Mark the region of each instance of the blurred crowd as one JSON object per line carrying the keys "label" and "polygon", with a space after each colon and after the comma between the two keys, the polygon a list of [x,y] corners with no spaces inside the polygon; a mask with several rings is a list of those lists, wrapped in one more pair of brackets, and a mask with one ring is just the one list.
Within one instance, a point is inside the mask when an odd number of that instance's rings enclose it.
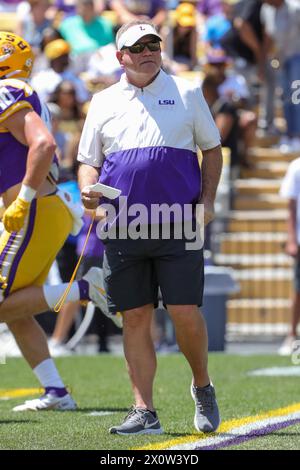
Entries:
{"label": "blurred crowd", "polygon": [[[63,178],[70,179],[75,172],[76,145],[92,94],[118,81],[122,72],[115,57],[115,34],[121,25],[137,17],[150,17],[164,39],[164,67],[167,72],[182,75],[199,82],[220,130],[223,145],[231,149],[231,166],[235,168],[252,163],[247,160],[247,149],[253,140],[257,127],[263,132],[270,134],[280,134],[280,148],[287,151],[300,149],[300,117],[298,108],[291,98],[291,87],[297,87],[298,70],[300,66],[300,3],[296,0],[107,0],[6,0],[0,2],[0,15],[14,11],[15,22],[13,26],[14,32],[25,38],[33,47],[36,55],[32,84],[43,100],[50,104],[54,122],[54,128],[63,168]],[[280,89],[285,124],[278,129],[274,117],[278,89]]]}
{"label": "blurred crowd", "polygon": [[[251,165],[247,150],[252,145],[258,128],[261,133],[279,136],[280,151],[300,151],[300,112],[297,100],[297,86],[300,90],[300,0],[130,0],[2,0],[0,4],[0,25],[6,14],[14,15],[13,31],[27,40],[33,47],[36,57],[31,83],[42,99],[47,102],[52,115],[54,133],[58,147],[61,169],[60,185],[67,185],[76,195],[76,160],[79,138],[92,94],[118,81],[122,72],[115,56],[115,35],[121,25],[138,17],[150,17],[164,39],[163,66],[166,72],[186,77],[199,83],[220,131],[222,144],[231,150],[231,179],[237,178],[241,167]],[[69,238],[60,260],[63,281],[71,276],[63,267],[71,258],[76,263],[79,240]],[[279,126],[276,120],[278,100],[281,104],[282,118]],[[90,250],[91,259],[99,249],[96,245]],[[100,349],[107,350],[105,339]]]}

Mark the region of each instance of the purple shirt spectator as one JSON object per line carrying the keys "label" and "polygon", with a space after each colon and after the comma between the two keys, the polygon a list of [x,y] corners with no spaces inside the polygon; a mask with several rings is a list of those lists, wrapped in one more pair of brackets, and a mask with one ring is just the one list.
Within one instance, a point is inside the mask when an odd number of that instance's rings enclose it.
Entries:
{"label": "purple shirt spectator", "polygon": [[204,15],[208,17],[212,16],[213,15],[219,14],[223,12],[222,5],[222,0],[200,0],[199,4],[198,5],[198,10]]}
{"label": "purple shirt spectator", "polygon": [[75,1],[57,0],[54,1],[54,6],[60,11],[62,11],[68,14],[75,14],[76,12],[76,10]]}
{"label": "purple shirt spectator", "polygon": [[124,0],[124,3],[128,10],[134,14],[141,15],[145,15],[151,18],[154,17],[158,10],[166,7],[165,2],[164,0]]}

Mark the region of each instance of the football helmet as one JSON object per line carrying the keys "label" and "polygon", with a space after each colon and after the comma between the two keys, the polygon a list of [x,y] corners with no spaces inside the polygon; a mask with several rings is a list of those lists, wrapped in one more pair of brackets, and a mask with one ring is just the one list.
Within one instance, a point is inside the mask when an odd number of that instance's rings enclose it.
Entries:
{"label": "football helmet", "polygon": [[17,35],[13,33],[0,31],[0,78],[21,78],[25,79],[29,77],[32,70],[34,59],[34,55],[30,46],[27,41],[26,41]]}

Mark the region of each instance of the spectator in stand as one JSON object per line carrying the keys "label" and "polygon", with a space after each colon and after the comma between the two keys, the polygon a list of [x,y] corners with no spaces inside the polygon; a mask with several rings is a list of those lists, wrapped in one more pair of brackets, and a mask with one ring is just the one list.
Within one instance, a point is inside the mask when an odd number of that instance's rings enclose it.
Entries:
{"label": "spectator in stand", "polygon": [[[76,15],[76,0],[52,0],[52,4],[50,9],[51,11],[51,18],[53,18],[53,22],[57,27],[66,17]],[[95,6],[97,13],[101,14],[104,9],[107,2],[104,0],[95,0]]]}
{"label": "spectator in stand", "polygon": [[166,5],[164,0],[110,0],[110,6],[112,10],[116,12],[118,20],[118,24],[121,25],[128,22],[139,18],[140,17],[145,17],[151,20],[152,23],[156,25],[158,29],[162,26],[165,21],[167,17],[167,12]]}
{"label": "spectator in stand", "polygon": [[285,250],[288,255],[293,257],[295,261],[294,280],[294,288],[295,292],[293,297],[292,316],[290,324],[290,330],[287,336],[278,351],[279,354],[284,356],[292,354],[293,350],[296,346],[294,343],[297,338],[297,329],[300,319],[300,157],[291,162],[282,183],[280,191],[281,196],[288,199],[288,212],[287,235],[287,241]]}
{"label": "spectator in stand", "polygon": [[197,62],[197,25],[196,10],[194,5],[187,2],[182,2],[177,8],[175,14],[176,22],[173,31],[173,56],[175,72],[187,70],[193,70]]}
{"label": "spectator in stand", "polygon": [[54,0],[52,3],[52,7],[54,16],[58,19],[62,20],[64,18],[68,16],[75,15],[76,13],[76,7],[75,0]]}
{"label": "spectator in stand", "polygon": [[267,16],[267,28],[275,44],[281,68],[283,95],[283,105],[287,128],[287,136],[280,140],[281,150],[286,151],[300,151],[300,110],[299,103],[293,101],[293,94],[296,90],[295,85],[300,76],[300,2],[291,0],[264,0],[264,3],[268,4],[273,11],[273,15]]}
{"label": "spectator in stand", "polygon": [[76,10],[77,14],[66,18],[62,22],[59,27],[59,30],[66,41],[70,44],[74,60],[74,64],[78,73],[84,71],[91,56],[98,48],[114,42],[113,28],[111,22],[105,18],[97,14],[94,0],[76,0]]}
{"label": "spectator in stand", "polygon": [[222,0],[198,0],[200,1],[194,3],[198,3],[198,8],[200,12],[204,17],[206,19],[214,15],[219,14],[222,12]]}
{"label": "spectator in stand", "polygon": [[235,4],[231,24],[231,28],[225,33],[221,39],[221,43],[227,54],[235,59],[235,66],[238,71],[243,74],[250,85],[252,93],[253,104],[255,104],[255,88],[258,82],[263,85],[260,89],[261,94],[260,99],[262,106],[262,116],[266,130],[273,129],[274,113],[275,78],[274,71],[270,65],[267,55],[270,42],[263,23],[262,16],[262,4],[263,0],[242,0],[238,2],[235,0],[225,0]]}
{"label": "spectator in stand", "polygon": [[36,55],[39,52],[41,45],[43,35],[43,31],[51,25],[51,20],[47,16],[47,14],[50,4],[49,0],[28,0],[28,10],[25,14],[25,8],[16,28],[16,33],[21,36],[26,40],[27,40],[32,47]]}
{"label": "spectator in stand", "polygon": [[69,151],[69,147],[74,137],[82,131],[83,115],[82,107],[76,97],[76,90],[74,84],[68,80],[64,80],[58,84],[51,97],[51,105],[57,105],[60,113],[60,118],[58,128],[59,134],[63,134],[65,142],[62,164],[62,174],[65,179],[69,179],[76,180],[76,173],[77,169],[74,164],[74,159],[70,160],[68,157]]}
{"label": "spectator in stand", "polygon": [[[231,154],[231,168],[238,168],[240,164],[240,156],[238,150],[238,138],[239,132],[237,111],[235,107],[229,100],[224,97],[221,97],[218,91],[218,85],[213,76],[206,76],[202,84],[202,89],[204,97],[208,104],[217,126],[220,133],[222,146],[230,148]],[[233,173],[236,173],[235,169]]]}
{"label": "spectator in stand", "polygon": [[81,106],[81,104],[78,100],[76,94],[76,86],[72,81],[68,80],[62,80],[58,85],[54,91],[52,97],[51,101],[57,104],[61,111],[61,117],[62,121],[76,123],[76,128],[77,130],[81,120],[83,117]]}
{"label": "spectator in stand", "polygon": [[50,26],[46,28],[45,28],[42,33],[42,39],[40,45],[40,50],[38,54],[36,55],[33,70],[32,76],[34,76],[39,72],[48,68],[49,64],[47,59],[44,53],[45,48],[48,43],[57,39],[62,39],[62,37],[58,30],[51,26]]}
{"label": "spectator in stand", "polygon": [[244,59],[244,64],[249,66],[253,65],[257,65],[257,73],[260,78],[264,79],[265,60],[264,41],[264,30],[260,14],[261,14],[262,0],[242,0],[235,6],[232,17],[231,27],[223,37],[221,42],[223,47],[229,56],[240,59],[240,58]]}
{"label": "spectator in stand", "polygon": [[249,108],[250,92],[247,83],[243,75],[237,73],[230,65],[230,58],[225,56],[224,51],[215,49],[207,57],[207,62],[204,67],[205,72],[214,78],[215,82],[218,86],[218,93],[222,99],[224,99],[236,108],[238,114],[239,132],[239,154],[243,156],[241,164],[248,167],[251,163],[248,158],[248,150],[253,144],[255,137],[257,126],[257,115]]}
{"label": "spectator in stand", "polygon": [[67,80],[72,82],[76,90],[76,97],[79,102],[83,103],[89,100],[89,93],[86,88],[85,84],[73,71],[69,66],[69,57],[70,47],[68,43],[62,39],[57,39],[47,44],[44,50],[44,53],[49,62],[50,66],[45,70],[41,71],[34,76],[32,80],[32,83],[38,93],[44,101],[50,101],[51,95],[60,82]]}
{"label": "spectator in stand", "polygon": [[204,28],[202,38],[205,44],[206,54],[210,53],[210,48],[221,48],[221,39],[225,33],[229,31],[231,27],[231,21],[233,12],[233,8],[232,3],[227,0],[222,0],[221,3],[222,8],[221,11],[209,16],[204,24]]}

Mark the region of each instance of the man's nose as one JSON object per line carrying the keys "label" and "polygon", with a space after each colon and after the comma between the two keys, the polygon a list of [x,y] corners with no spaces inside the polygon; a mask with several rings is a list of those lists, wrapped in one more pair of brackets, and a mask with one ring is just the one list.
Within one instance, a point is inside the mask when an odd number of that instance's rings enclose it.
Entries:
{"label": "man's nose", "polygon": [[143,52],[142,53],[143,57],[144,56],[146,55],[147,56],[151,55],[150,56],[152,55],[152,50],[151,52],[147,46],[146,46]]}

